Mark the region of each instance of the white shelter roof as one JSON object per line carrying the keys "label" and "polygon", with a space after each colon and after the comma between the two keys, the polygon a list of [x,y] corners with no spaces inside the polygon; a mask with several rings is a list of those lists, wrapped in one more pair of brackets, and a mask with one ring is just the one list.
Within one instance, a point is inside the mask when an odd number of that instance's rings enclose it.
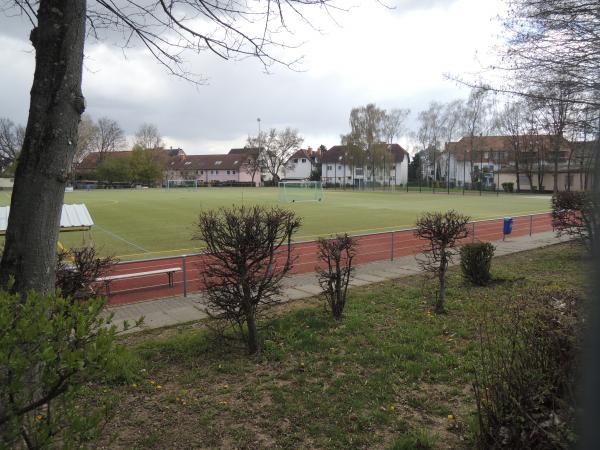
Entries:
{"label": "white shelter roof", "polygon": [[[61,231],[72,231],[84,229],[89,229],[94,224],[90,214],[85,204],[64,204],[62,208],[60,223]],[[8,224],[8,218],[10,210],[9,205],[4,207],[0,207],[0,234],[4,234]]]}

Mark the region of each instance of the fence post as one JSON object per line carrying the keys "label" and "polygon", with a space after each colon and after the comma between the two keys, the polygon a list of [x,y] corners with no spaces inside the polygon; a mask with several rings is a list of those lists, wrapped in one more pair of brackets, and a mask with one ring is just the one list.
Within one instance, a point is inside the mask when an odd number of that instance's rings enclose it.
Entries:
{"label": "fence post", "polygon": [[394,261],[394,231],[392,231],[391,234],[391,261]]}
{"label": "fence post", "polygon": [[529,235],[531,238],[532,234],[532,229],[533,215],[530,215],[529,231]]}
{"label": "fence post", "polygon": [[187,255],[183,255],[182,258],[183,281],[183,293],[184,297],[187,297],[187,276],[186,263]]}
{"label": "fence post", "polygon": [[475,222],[473,222],[472,225],[472,241],[474,244],[475,240]]}

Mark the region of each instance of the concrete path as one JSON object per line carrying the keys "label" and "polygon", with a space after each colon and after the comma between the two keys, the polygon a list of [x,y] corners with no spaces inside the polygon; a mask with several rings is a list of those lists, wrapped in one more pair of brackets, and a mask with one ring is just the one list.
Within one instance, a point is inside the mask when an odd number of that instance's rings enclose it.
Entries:
{"label": "concrete path", "polygon": [[[170,326],[182,323],[200,320],[207,317],[204,306],[202,293],[194,293],[185,297],[179,296],[140,302],[107,308],[106,312],[114,314],[113,323],[120,328],[123,322],[127,321],[131,324],[144,315],[144,326],[131,332]],[[420,269],[414,256],[399,257],[393,261],[379,261],[356,266],[356,271],[351,286],[361,286],[420,273]],[[495,256],[501,256],[542,247],[558,243],[567,239],[557,238],[553,232],[545,232],[529,236],[510,238],[505,241],[492,242],[496,247]],[[315,273],[308,273],[288,277],[283,283],[283,297],[289,301],[311,297],[319,294],[320,290]]]}

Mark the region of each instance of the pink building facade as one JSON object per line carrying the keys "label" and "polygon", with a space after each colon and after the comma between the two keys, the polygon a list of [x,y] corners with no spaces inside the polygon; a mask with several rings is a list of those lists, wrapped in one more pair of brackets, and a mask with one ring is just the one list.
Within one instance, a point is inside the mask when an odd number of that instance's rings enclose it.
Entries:
{"label": "pink building facade", "polygon": [[261,175],[259,169],[252,177],[253,157],[254,155],[250,152],[229,153],[229,154],[213,155],[183,155],[171,161],[168,166],[165,174],[167,180],[196,180],[200,184],[241,183],[253,183],[257,186],[260,185]]}

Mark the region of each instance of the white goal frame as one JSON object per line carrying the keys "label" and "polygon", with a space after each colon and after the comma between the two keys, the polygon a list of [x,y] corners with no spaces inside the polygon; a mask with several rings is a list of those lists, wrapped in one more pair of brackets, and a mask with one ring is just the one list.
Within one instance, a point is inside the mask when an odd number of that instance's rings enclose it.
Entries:
{"label": "white goal frame", "polygon": [[320,181],[284,181],[278,183],[279,195],[279,201],[287,203],[304,202],[320,202],[324,200],[324,195],[322,185]]}
{"label": "white goal frame", "polygon": [[184,188],[196,190],[198,187],[198,179],[169,179],[166,186],[167,190],[171,189],[180,188]]}

